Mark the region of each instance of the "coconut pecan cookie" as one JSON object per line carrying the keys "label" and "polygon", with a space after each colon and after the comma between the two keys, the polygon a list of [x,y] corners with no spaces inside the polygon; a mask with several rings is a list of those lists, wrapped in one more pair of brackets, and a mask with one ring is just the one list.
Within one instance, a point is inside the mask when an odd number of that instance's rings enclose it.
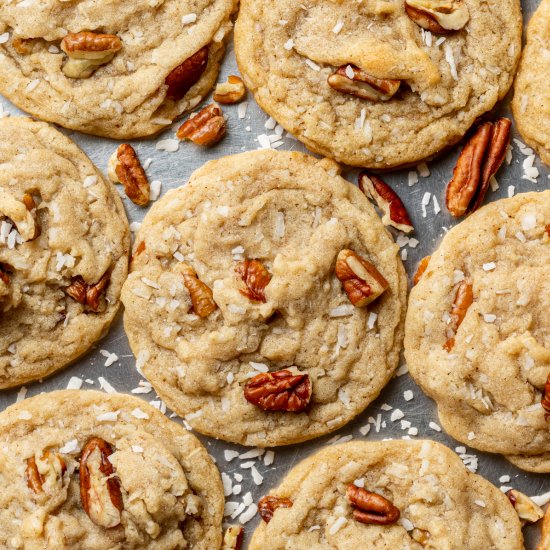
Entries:
{"label": "coconut pecan cookie", "polygon": [[468,471],[457,456],[443,445],[430,441],[388,441],[384,442],[353,442],[325,449],[304,460],[289,472],[278,487],[259,501],[259,511],[263,520],[251,539],[250,550],[288,550],[327,549],[349,550],[356,548],[420,550],[426,548],[456,550],[482,550],[489,548],[504,550],[523,550],[523,542],[520,521],[508,498],[488,481]]}
{"label": "coconut pecan cookie", "polygon": [[0,389],[41,378],[67,365],[85,352],[105,333],[120,306],[119,295],[128,270],[129,233],[128,224],[119,195],[74,143],[47,124],[21,118],[0,119]]}
{"label": "coconut pecan cookie", "polygon": [[458,440],[483,451],[505,454],[515,464],[527,470],[550,472],[550,433],[547,416],[550,409],[550,384],[546,384],[550,369],[550,284],[547,271],[550,264],[550,191],[524,194],[492,203],[477,211],[447,234],[411,293],[406,324],[405,353],[411,375],[437,403],[440,420],[448,433]]}
{"label": "coconut pecan cookie", "polygon": [[235,34],[237,58],[243,78],[260,105],[282,125],[314,151],[349,164],[384,169],[412,163],[435,154],[460,140],[476,118],[491,109],[510,87],[520,53],[522,21],[519,0],[375,0],[366,2],[242,0]]}
{"label": "coconut pecan cookie", "polygon": [[7,1],[0,3],[0,35],[7,38],[0,46],[0,92],[21,108],[43,119],[83,132],[120,139],[149,135],[161,130],[184,112],[194,108],[209,91],[216,80],[220,62],[224,52],[224,40],[231,28],[230,18],[236,0],[137,0],[130,2],[115,2],[111,0],[84,0],[74,1],[44,0],[38,3]]}
{"label": "coconut pecan cookie", "polygon": [[550,39],[550,0],[542,0],[527,28],[527,43],[522,54],[522,58],[515,83],[515,92],[512,104],[514,116],[519,130],[526,142],[536,150],[546,164],[550,165],[550,98],[547,93],[548,83],[550,76],[550,50],[548,46]]}
{"label": "coconut pecan cookie", "polygon": [[212,436],[249,445],[270,446],[302,441],[333,431],[355,417],[378,395],[397,365],[402,336],[407,283],[396,245],[362,192],[339,176],[337,164],[296,153],[266,151],[241,154],[210,162],[194,173],[187,185],[167,193],[148,213],[136,238],[131,273],[123,289],[126,333],[141,370],[167,404],[199,431]]}
{"label": "coconut pecan cookie", "polygon": [[70,548],[76,550],[136,549],[165,550],[180,548],[211,550],[220,548],[224,498],[219,474],[207,452],[194,436],[143,401],[134,397],[90,391],[73,391],[69,390],[40,395],[10,407],[0,414],[0,449],[2,491],[0,495],[0,542],[3,548]]}

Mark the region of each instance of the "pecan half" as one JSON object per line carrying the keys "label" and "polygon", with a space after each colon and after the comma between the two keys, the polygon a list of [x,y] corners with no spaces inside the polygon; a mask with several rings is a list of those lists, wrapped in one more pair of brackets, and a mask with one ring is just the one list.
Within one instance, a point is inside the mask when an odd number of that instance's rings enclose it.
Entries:
{"label": "pecan half", "polygon": [[293,502],[289,498],[276,496],[267,495],[261,498],[258,503],[258,511],[261,517],[265,523],[269,523],[271,520],[276,509],[281,508],[289,508],[293,506]]}
{"label": "pecan half", "polygon": [[545,419],[547,420],[550,416],[550,373],[549,373],[546,381],[544,386],[543,393],[541,399],[541,403],[543,408],[545,412]]}
{"label": "pecan half", "polygon": [[222,112],[219,106],[215,104],[212,104],[207,106],[195,115],[188,119],[178,130],[176,134],[180,140],[189,140],[198,145],[209,146],[216,144],[222,139],[226,131],[226,122]]}
{"label": "pecan half", "polygon": [[347,493],[348,500],[354,508],[353,513],[353,518],[360,522],[368,524],[387,525],[395,523],[400,518],[400,511],[389,500],[382,496],[351,484],[348,486]]}
{"label": "pecan half", "polygon": [[214,101],[223,104],[233,104],[237,103],[243,99],[246,93],[246,89],[242,80],[239,76],[229,75],[227,83],[217,84],[213,96]]}
{"label": "pecan half", "polygon": [[[455,334],[463,321],[469,308],[473,302],[473,286],[470,280],[466,280],[461,281],[457,289],[451,312],[451,323],[450,325],[453,332]],[[445,343],[443,347],[449,353],[455,345],[455,338],[451,336]]]}
{"label": "pecan half", "polygon": [[413,232],[414,228],[404,205],[402,201],[389,185],[377,176],[366,171],[362,171],[359,175],[359,188],[366,196],[376,203],[378,207],[383,213],[382,222],[387,226],[391,226],[405,233]]}
{"label": "pecan half", "polygon": [[335,271],[336,275],[343,285],[345,291],[351,303],[357,307],[364,307],[375,300],[388,288],[389,284],[379,272],[374,265],[353,251],[348,249],[344,249],[338,254],[336,262]]}
{"label": "pecan half", "polygon": [[244,528],[241,526],[232,525],[227,528],[224,535],[223,542],[221,550],[240,550],[242,546],[244,535]]}
{"label": "pecan half", "polygon": [[327,81],[330,86],[337,91],[373,101],[387,101],[393,97],[400,87],[401,80],[381,79],[375,78],[356,66],[349,64],[340,67],[332,74],[328,77]]}
{"label": "pecan half", "polygon": [[241,277],[247,288],[244,290],[240,290],[240,293],[252,300],[264,303],[266,303],[265,288],[269,283],[271,279],[271,275],[262,263],[257,260],[250,260],[246,259],[245,261],[237,264],[235,270],[240,277]]}
{"label": "pecan half", "polygon": [[59,453],[46,450],[38,462],[34,456],[27,459],[26,464],[26,476],[27,486],[36,494],[44,493],[44,484],[47,483],[50,487],[54,487],[61,483],[63,476],[67,470],[66,463]]}
{"label": "pecan half", "polygon": [[543,510],[530,498],[526,495],[514,489],[510,489],[506,494],[517,513],[522,523],[527,524],[537,523],[544,515]]}
{"label": "pecan half", "polygon": [[110,180],[114,183],[120,183],[124,185],[124,189],[126,194],[131,201],[140,206],[144,206],[148,204],[150,196],[150,186],[147,176],[133,147],[128,144],[121,144],[109,159],[108,168],[108,173]]}
{"label": "pecan half", "polygon": [[213,298],[212,290],[203,282],[199,280],[195,271],[191,266],[185,263],[178,263],[174,269],[183,276],[184,284],[189,293],[192,303],[193,310],[195,314],[202,318],[207,317],[218,308]]}
{"label": "pecan half", "polygon": [[70,33],[63,38],[60,45],[61,49],[66,53],[69,59],[62,69],[64,74],[70,78],[88,78],[96,70],[101,66],[111,61],[116,53],[122,48],[122,42],[118,36],[110,34],[99,34],[87,31],[76,33]]}
{"label": "pecan half", "polygon": [[413,278],[413,284],[415,285],[417,284],[428,267],[431,256],[427,256],[423,258],[420,260],[417,270]]}
{"label": "pecan half", "polygon": [[205,46],[188,58],[182,63],[171,71],[165,79],[165,83],[168,87],[166,94],[167,98],[177,101],[181,100],[187,93],[193,85],[197,83],[206,69],[208,61],[209,50],[209,46]]}
{"label": "pecan half", "polygon": [[120,524],[123,504],[120,482],[109,459],[113,452],[111,445],[101,438],[93,437],[87,442],[82,451],[80,462],[80,491],[82,506],[92,521],[101,527],[108,528],[115,527]]}
{"label": "pecan half", "polygon": [[405,10],[410,19],[414,21],[419,26],[436,34],[449,34],[459,30],[465,27],[469,20],[469,12],[464,0],[405,0]]}
{"label": "pecan half", "polygon": [[106,272],[97,283],[91,285],[85,282],[85,281],[81,276],[77,276],[72,279],[71,285],[66,288],[65,292],[76,301],[81,304],[89,307],[92,311],[97,312],[100,304],[100,297],[107,287],[111,278],[108,272]]}
{"label": "pecan half", "polygon": [[303,412],[308,406],[310,402],[312,393],[312,388],[309,375],[304,373],[292,373],[290,370],[285,369],[273,372],[261,373],[249,380],[244,389],[244,397],[251,403],[266,411]]}
{"label": "pecan half", "polygon": [[452,179],[447,187],[446,196],[446,205],[452,216],[459,217],[468,212],[472,212],[479,208],[487,192],[491,177],[495,175],[504,160],[510,137],[511,121],[505,118],[501,118],[495,123],[487,122],[481,125],[465,145],[457,162]]}

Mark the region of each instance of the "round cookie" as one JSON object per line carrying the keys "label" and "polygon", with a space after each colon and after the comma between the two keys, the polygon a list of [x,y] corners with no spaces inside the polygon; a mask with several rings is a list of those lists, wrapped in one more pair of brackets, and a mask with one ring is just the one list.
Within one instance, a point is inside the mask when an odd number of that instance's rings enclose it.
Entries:
{"label": "round cookie", "polygon": [[[489,110],[506,94],[511,84],[521,49],[522,20],[519,0],[465,0],[467,23],[463,29],[441,37],[423,29],[406,15],[403,0],[378,0],[358,3],[329,0],[302,2],[263,0],[242,0],[235,33],[236,54],[242,76],[261,107],[312,150],[347,164],[385,169],[413,163],[430,156],[459,141],[476,119]],[[349,88],[354,71],[353,66],[362,69],[368,78],[386,79],[386,83],[376,83],[377,97],[384,96],[384,100],[365,99],[331,88],[327,79],[341,67],[341,78]],[[401,86],[390,99],[381,90],[395,89],[401,81]]]}
{"label": "round cookie", "polygon": [[157,133],[183,113],[194,108],[209,91],[215,82],[224,50],[224,41],[232,26],[230,18],[235,6],[235,0],[136,0],[128,3],[115,0],[81,0],[75,1],[43,0],[39,3],[5,2],[0,3],[0,34],[8,39],[0,45],[0,92],[22,109],[40,118],[83,132],[119,139],[128,139]]}
{"label": "round cookie", "polygon": [[92,391],[65,390],[40,395],[11,406],[0,414],[0,450],[2,490],[0,497],[0,541],[3,548],[70,548],[74,550],[136,549],[167,550],[182,548],[213,550],[221,546],[221,524],[224,506],[223,491],[219,473],[206,450],[194,436],[142,400],[130,396]]}
{"label": "round cookie", "polygon": [[538,8],[530,20],[527,30],[527,42],[523,52],[521,61],[514,86],[515,90],[512,106],[517,127],[526,142],[536,150],[546,164],[550,165],[550,97],[548,93],[548,81],[550,77],[550,51],[547,47],[550,40],[550,0],[542,0]]}
{"label": "round cookie", "polygon": [[[336,430],[360,413],[374,400],[396,369],[402,339],[407,283],[398,248],[361,191],[338,175],[339,168],[335,163],[292,152],[256,151],[214,160],[195,172],[186,186],[170,191],[150,209],[137,236],[131,273],[122,291],[125,328],[139,367],[165,402],[201,433],[246,445],[269,446],[299,442]],[[354,307],[335,273],[336,258],[343,249],[351,249],[374,264],[390,286],[367,307]],[[275,395],[275,388],[249,387],[255,375],[269,378],[271,372],[289,370],[296,376],[308,375],[294,396],[283,403],[283,409],[264,409],[253,402],[263,390]],[[250,293],[240,272],[245,262],[259,261],[269,282],[259,297]],[[191,284],[209,287],[214,303],[203,318],[198,316],[187,285]],[[311,391],[310,407],[299,413],[305,403],[297,397],[301,390]],[[252,402],[243,393],[248,388]]]}
{"label": "round cookie", "polygon": [[128,271],[129,233],[128,223],[119,195],[111,184],[106,182],[84,153],[69,139],[47,124],[23,118],[5,118],[0,120],[0,389],[42,378],[74,361],[104,335],[119,307],[120,292]]}
{"label": "round cookie", "polygon": [[[312,548],[319,550],[350,550],[356,548],[421,550],[425,548],[444,548],[450,550],[482,550],[489,548],[504,550],[524,550],[521,525],[516,512],[505,495],[485,479],[468,471],[458,456],[441,444],[430,441],[395,441],[373,442],[357,441],[323,449],[301,462],[288,473],[279,486],[271,491],[269,495],[289,498],[293,506],[277,508],[269,523],[261,522],[251,540],[249,550],[306,550]],[[355,519],[354,511],[362,509],[352,505],[347,493],[350,485],[382,496],[399,510],[399,520],[388,524],[363,523]]]}
{"label": "round cookie", "polygon": [[471,215],[448,233],[430,260],[426,270],[410,294],[406,325],[405,354],[411,375],[427,394],[436,401],[440,420],[448,433],[458,440],[480,450],[508,455],[514,464],[527,470],[550,472],[550,433],[540,399],[550,368],[550,285],[547,274],[550,257],[550,190],[538,193],[527,193],[489,204]]}

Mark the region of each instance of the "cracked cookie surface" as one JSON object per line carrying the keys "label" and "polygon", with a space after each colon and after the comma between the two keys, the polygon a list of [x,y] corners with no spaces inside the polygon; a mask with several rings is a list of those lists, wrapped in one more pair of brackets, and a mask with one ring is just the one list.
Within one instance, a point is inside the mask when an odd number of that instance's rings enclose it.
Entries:
{"label": "cracked cookie surface", "polygon": [[[410,294],[406,324],[405,355],[411,375],[427,394],[436,401],[440,420],[448,433],[458,440],[480,450],[508,455],[511,461],[527,470],[550,471],[550,434],[541,399],[550,368],[550,285],[547,274],[550,257],[550,190],[538,193],[525,193],[489,204],[471,215],[448,233],[430,260],[426,270]],[[464,304],[462,321],[457,325],[453,317],[457,312],[453,304],[464,285],[470,285],[471,299]]]}
{"label": "cracked cookie surface", "polygon": [[[268,523],[261,522],[251,539],[250,550],[285,550],[329,549],[346,550],[368,547],[378,550],[404,548],[415,550],[434,548],[481,550],[488,548],[503,550],[523,550],[521,527],[517,514],[505,495],[485,479],[468,471],[458,456],[441,444],[430,441],[409,441],[363,442],[357,441],[324,449],[296,465],[270,494],[291,499],[292,507],[277,509]],[[382,525],[360,523],[353,517],[353,509],[346,495],[351,483],[382,496],[396,506],[401,516],[394,524]]]}
{"label": "cracked cookie surface", "polygon": [[532,17],[527,28],[527,42],[523,52],[514,87],[514,99],[512,104],[514,116],[518,129],[527,143],[536,150],[546,164],[550,166],[550,98],[547,91],[550,74],[550,50],[548,46],[550,39],[550,0],[542,0],[538,8]]}
{"label": "cracked cookie surface", "polygon": [[[403,0],[383,0],[355,2],[328,0],[301,2],[262,0],[242,0],[235,33],[236,55],[243,78],[260,105],[282,125],[314,151],[348,164],[384,169],[413,163],[430,156],[459,141],[474,121],[504,97],[510,87],[521,50],[522,19],[518,0],[465,0],[469,18],[464,28],[442,37],[422,29],[406,15]],[[378,101],[363,99],[331,88],[326,80],[341,66],[345,77],[354,65],[372,77],[402,84],[393,97]]]}
{"label": "cracked cookie surface", "polygon": [[[76,550],[115,550],[130,549],[168,550],[177,549],[212,550],[220,547],[224,497],[219,473],[206,450],[194,436],[145,402],[135,397],[91,391],[64,390],[33,397],[10,407],[0,414],[0,478],[4,486],[0,498],[0,542],[5,549],[70,548]],[[110,488],[105,493],[106,482],[95,462],[101,457],[85,452],[99,440],[103,449],[110,447],[111,454],[102,458],[111,472]],[[109,503],[115,491],[120,495],[115,510]],[[91,473],[90,479],[81,483],[83,469]]]}
{"label": "cracked cookie surface", "polygon": [[[57,0],[45,0],[38,3],[26,3],[9,0],[0,4],[0,34],[8,33],[8,41],[0,45],[0,92],[22,109],[42,119],[84,132],[114,138],[125,139],[157,133],[186,111],[193,109],[210,90],[215,82],[224,50],[224,41],[232,26],[230,18],[235,6],[235,0],[139,0],[131,2],[120,2],[113,0],[83,0],[64,2]],[[68,55],[64,52],[82,46],[84,41],[75,39],[68,49],[63,42],[70,33],[95,33],[114,37],[118,43],[110,56],[92,67],[92,74],[77,75],[85,61],[77,52],[76,73],[67,69]],[[206,64],[194,65],[196,79],[190,77],[188,69],[172,72],[204,47],[208,47]],[[90,52],[82,54],[87,58],[98,56]]]}
{"label": "cracked cookie surface", "polygon": [[69,364],[84,353],[103,336],[119,308],[121,288],[128,271],[129,233],[128,223],[120,198],[113,185],[107,182],[76,144],[47,124],[22,118],[0,119],[0,388],[10,387],[41,378]]}
{"label": "cracked cookie surface", "polygon": [[[241,154],[213,161],[196,171],[188,184],[167,194],[150,209],[136,238],[131,273],[123,289],[125,328],[139,367],[166,403],[201,433],[249,445],[270,446],[303,441],[332,431],[348,422],[372,402],[391,377],[397,365],[402,336],[408,282],[395,244],[363,193],[340,177],[337,164],[298,153],[264,151]],[[336,258],[343,249],[351,249],[371,261],[390,286],[367,307],[354,307],[335,272]],[[278,382],[294,384],[299,394],[280,401],[259,396],[257,387],[245,398],[244,389],[254,375],[293,368],[308,375],[312,388],[298,375]],[[265,268],[254,271],[245,261],[256,260]],[[255,291],[246,288],[245,278]],[[248,398],[269,409],[263,410]]]}

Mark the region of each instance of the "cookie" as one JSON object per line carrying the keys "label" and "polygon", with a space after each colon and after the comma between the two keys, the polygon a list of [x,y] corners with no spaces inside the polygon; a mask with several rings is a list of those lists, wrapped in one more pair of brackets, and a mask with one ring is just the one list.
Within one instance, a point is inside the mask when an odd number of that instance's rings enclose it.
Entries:
{"label": "cookie", "polygon": [[120,305],[120,291],[128,271],[129,233],[128,222],[119,196],[112,184],[106,182],[84,153],[70,140],[47,124],[23,118],[5,118],[0,120],[0,389],[42,378],[74,361],[104,335]]}
{"label": "cookie", "polygon": [[527,42],[523,52],[514,87],[515,91],[512,106],[517,127],[526,142],[535,149],[545,163],[550,165],[550,98],[547,93],[548,81],[550,77],[550,51],[547,47],[550,40],[550,0],[542,0],[538,8],[532,17],[527,29]]}
{"label": "cookie", "polygon": [[509,455],[513,463],[526,470],[550,472],[550,433],[541,400],[550,367],[550,283],[546,274],[550,260],[550,191],[536,193],[527,193],[492,203],[480,209],[447,233],[436,252],[431,257],[426,270],[410,294],[406,324],[405,355],[411,375],[427,394],[435,400],[442,425],[452,437],[478,450]]}
{"label": "cookie", "polygon": [[295,466],[277,487],[258,503],[263,520],[251,539],[250,550],[284,550],[330,549],[349,550],[356,548],[420,550],[424,548],[444,548],[450,550],[482,550],[489,548],[504,550],[520,550],[524,549],[520,522],[516,512],[505,495],[485,479],[468,471],[458,456],[441,444],[430,441],[395,441],[373,442],[357,441],[323,449]]}
{"label": "cookie", "polygon": [[188,185],[168,192],[149,210],[137,235],[129,278],[123,287],[124,323],[139,368],[165,402],[202,434],[248,445],[269,446],[300,442],[335,430],[351,420],[375,399],[396,368],[402,339],[407,283],[398,248],[365,197],[357,188],[339,176],[337,164],[298,153],[265,150],[246,153],[209,162],[193,174]]}
{"label": "cookie", "polygon": [[224,41],[232,26],[230,19],[236,0],[179,0],[118,2],[111,0],[86,0],[74,1],[44,0],[40,2],[1,2],[0,10],[0,92],[20,108],[42,119],[84,132],[117,139],[128,139],[157,133],[183,113],[194,108],[210,90],[215,82],[224,50]]}
{"label": "cookie", "polygon": [[76,550],[99,550],[119,548],[160,550],[182,548],[213,550],[220,547],[224,499],[220,475],[206,450],[194,436],[142,400],[130,396],[89,391],[64,390],[33,397],[10,407],[0,414],[1,465],[0,476],[3,488],[0,498],[0,542],[3,548],[70,548]]}
{"label": "cookie", "polygon": [[[242,0],[235,33],[235,46],[240,71],[260,106],[284,127],[314,151],[348,164],[383,169],[410,164],[431,156],[459,141],[475,120],[503,98],[511,85],[521,48],[522,19],[519,0],[477,0],[453,1],[454,15],[441,17],[445,25],[459,27],[455,32],[440,28],[435,33],[425,30],[418,22],[426,25],[425,19],[408,17],[403,0],[379,0],[359,3],[328,0],[309,2],[262,0]],[[416,0],[408,0],[409,4],[429,4]]]}

